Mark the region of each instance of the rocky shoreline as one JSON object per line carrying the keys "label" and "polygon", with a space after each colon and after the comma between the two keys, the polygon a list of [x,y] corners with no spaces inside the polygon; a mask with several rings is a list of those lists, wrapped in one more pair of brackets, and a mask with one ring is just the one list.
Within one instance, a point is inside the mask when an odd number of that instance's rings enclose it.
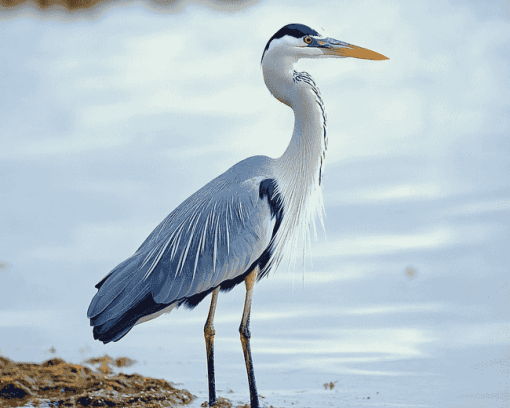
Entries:
{"label": "rocky shoreline", "polygon": [[53,358],[40,364],[30,363],[18,363],[4,357],[0,356],[0,406],[4,407],[35,406],[67,406],[80,407],[103,406],[114,407],[118,406],[143,407],[149,408],[182,406],[191,403],[196,397],[186,390],[177,388],[165,380],[148,378],[138,374],[114,373],[114,367],[128,366],[135,362],[126,357],[113,359],[106,355],[102,357],[87,360],[81,365],[68,363],[59,358]]}

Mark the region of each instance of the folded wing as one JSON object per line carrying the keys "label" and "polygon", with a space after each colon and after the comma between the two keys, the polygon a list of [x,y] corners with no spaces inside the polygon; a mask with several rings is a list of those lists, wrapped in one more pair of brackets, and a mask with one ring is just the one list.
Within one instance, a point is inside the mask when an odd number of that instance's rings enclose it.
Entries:
{"label": "folded wing", "polygon": [[159,224],[132,257],[121,263],[95,286],[99,289],[88,308],[88,315],[94,328],[94,337],[106,342],[118,340],[126,334],[137,321],[151,314],[160,315],[162,310],[176,304],[186,304],[192,307],[199,303],[211,290],[221,285],[228,288],[238,283],[254,262],[267,254],[278,218],[271,209],[271,197],[261,193],[261,186],[268,186],[268,180],[261,176],[249,178],[230,177],[228,172],[209,183],[186,200]]}

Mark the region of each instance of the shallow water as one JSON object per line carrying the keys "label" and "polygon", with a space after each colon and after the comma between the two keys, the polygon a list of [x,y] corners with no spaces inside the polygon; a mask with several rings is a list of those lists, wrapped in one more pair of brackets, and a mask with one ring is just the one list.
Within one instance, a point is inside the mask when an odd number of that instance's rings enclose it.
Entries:
{"label": "shallow water", "polygon": [[[403,247],[414,239],[420,242],[407,249],[393,248],[384,237],[399,237],[395,231],[380,232],[385,228],[374,224],[380,235],[351,241],[353,256],[346,253],[329,257],[315,258],[313,267],[308,266],[306,272],[281,270],[256,285],[251,326],[253,356],[258,387],[264,405],[310,407],[353,406],[437,407],[504,406],[508,399],[509,334],[508,304],[510,297],[507,277],[501,264],[505,259],[497,256],[498,246],[508,242],[508,232],[496,226],[497,217],[508,216],[508,210],[489,209],[467,219],[458,213],[441,219],[443,227],[428,227],[430,232],[416,233],[414,237],[400,237]],[[199,397],[192,406],[198,407],[208,397],[203,328],[209,304],[205,301],[192,311],[181,309],[134,328],[122,341],[105,346],[92,342],[83,313],[78,320],[74,309],[3,314],[3,353],[13,359],[40,361],[50,357],[42,348],[55,345],[58,356],[77,362],[86,357],[107,353],[113,356],[129,356],[139,362],[127,370],[176,382]],[[247,382],[238,330],[245,290],[241,284],[229,293],[220,295],[215,321],[216,379],[218,394],[234,401],[249,402]],[[451,203],[430,202],[429,213],[438,213]],[[491,230],[483,236],[461,232],[473,228]],[[329,236],[323,247],[339,241]],[[375,243],[372,249],[364,247],[366,241]],[[335,383],[333,390],[324,387],[331,382]],[[5,326],[10,317],[12,324]]]}

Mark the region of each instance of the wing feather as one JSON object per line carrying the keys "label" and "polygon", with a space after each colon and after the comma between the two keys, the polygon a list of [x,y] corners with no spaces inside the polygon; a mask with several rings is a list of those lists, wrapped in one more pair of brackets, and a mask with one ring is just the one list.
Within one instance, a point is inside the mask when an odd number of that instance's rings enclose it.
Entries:
{"label": "wing feather", "polygon": [[[207,195],[207,202],[194,206],[194,212],[189,213],[177,240],[166,238],[169,242],[159,243],[160,252],[149,251],[146,255],[158,261],[148,261],[152,266],[146,279],[150,281],[152,295],[157,303],[167,303],[205,291],[241,274],[258,258],[269,245],[274,224],[267,200],[258,199],[258,184],[246,184],[234,182],[216,190],[214,195]],[[164,228],[169,231],[160,230],[160,237],[170,237],[174,223],[167,223]],[[177,262],[173,255],[177,253],[181,254]],[[178,215],[175,220],[180,220]]]}
{"label": "wing feather", "polygon": [[87,314],[94,328],[95,337],[105,342],[118,340],[139,320],[145,316],[158,313],[173,304],[195,305],[213,288],[224,285],[227,290],[240,282],[237,278],[243,275],[255,261],[268,258],[274,233],[280,222],[274,214],[274,197],[267,194],[268,178],[268,164],[272,160],[259,156],[243,161],[209,183],[186,200],[160,223],[132,256],[117,266],[96,285],[98,290],[89,307]]}

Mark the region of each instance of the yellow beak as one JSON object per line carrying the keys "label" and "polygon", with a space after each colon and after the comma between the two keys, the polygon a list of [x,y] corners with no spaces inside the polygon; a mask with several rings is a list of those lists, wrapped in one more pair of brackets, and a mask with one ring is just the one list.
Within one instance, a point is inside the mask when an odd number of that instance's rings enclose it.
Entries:
{"label": "yellow beak", "polygon": [[377,60],[388,60],[389,58],[383,55],[378,53],[358,46],[345,43],[340,44],[342,45],[335,45],[330,48],[322,48],[324,54],[329,55],[333,55],[343,57],[352,57],[360,59]]}

